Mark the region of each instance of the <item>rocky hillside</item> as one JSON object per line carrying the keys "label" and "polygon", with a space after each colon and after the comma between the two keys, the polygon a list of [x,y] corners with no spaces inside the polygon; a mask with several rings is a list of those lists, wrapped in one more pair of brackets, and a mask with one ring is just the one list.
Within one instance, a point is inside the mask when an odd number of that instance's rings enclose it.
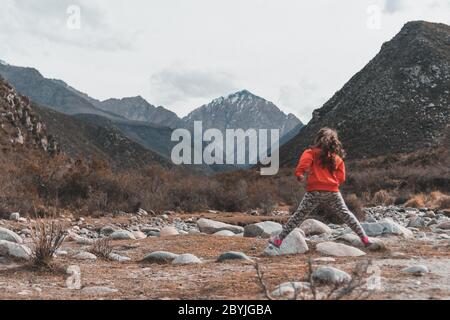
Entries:
{"label": "rocky hillside", "polygon": [[281,157],[283,165],[294,165],[302,151],[311,144],[315,133],[322,127],[327,126],[337,129],[348,152],[349,158],[361,158],[392,153],[407,152],[444,143],[444,133],[450,122],[450,26],[443,24],[416,21],[407,23],[391,41],[385,43],[378,54],[321,108],[314,111],[312,120],[295,138],[281,148]]}
{"label": "rocky hillside", "polygon": [[127,119],[150,123],[164,126],[172,128],[177,128],[180,124],[180,120],[174,112],[168,110],[161,106],[157,107],[153,106],[140,96],[135,97],[130,97],[119,99],[110,99],[96,103],[97,107],[103,110],[117,114]]}
{"label": "rocky hillside", "polygon": [[35,110],[45,122],[50,133],[57,137],[63,151],[75,158],[80,157],[94,158],[105,160],[112,166],[116,168],[140,168],[147,165],[154,164],[158,164],[169,167],[170,163],[161,155],[145,148],[127,137],[118,129],[113,121],[97,115],[84,114],[71,116],[57,112],[48,108],[35,106]]}
{"label": "rocky hillside", "polygon": [[287,115],[271,102],[257,96],[246,90],[242,90],[226,97],[221,97],[214,100],[211,103],[204,105],[193,111],[183,119],[187,126],[191,126],[194,121],[202,121],[204,129],[212,128],[216,128],[220,130],[240,128],[245,130],[250,128],[261,129],[280,129],[280,136],[285,135],[301,123],[299,119],[292,114]]}
{"label": "rocky hillside", "polygon": [[17,93],[15,89],[0,77],[0,145],[3,151],[12,150],[18,146],[23,146],[25,151],[27,148],[40,149],[51,154],[58,153],[58,145],[51,135],[47,135],[46,125],[35,112],[32,107],[29,99]]}

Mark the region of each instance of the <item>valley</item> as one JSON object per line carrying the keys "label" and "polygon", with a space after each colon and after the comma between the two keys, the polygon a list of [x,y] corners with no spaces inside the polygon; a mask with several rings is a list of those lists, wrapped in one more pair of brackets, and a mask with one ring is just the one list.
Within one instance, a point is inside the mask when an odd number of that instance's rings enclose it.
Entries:
{"label": "valley", "polygon": [[[384,43],[376,55],[322,106],[315,110],[310,121],[304,124],[293,113],[286,113],[273,103],[242,88],[195,108],[183,119],[166,107],[153,105],[141,96],[98,100],[60,80],[47,78],[35,68],[10,65],[0,60],[0,255],[0,299],[86,300],[115,299],[268,299],[343,300],[372,299],[450,299],[450,27],[446,24],[412,20],[406,23],[392,39]],[[346,152],[339,153],[345,159],[346,181],[334,182],[348,208],[361,223],[373,247],[367,245],[325,205],[312,208],[309,216],[287,236],[279,247],[267,243],[270,237],[279,233],[307,191],[306,184],[295,178],[294,172],[301,153],[311,146],[318,130],[325,127],[336,128]],[[322,156],[336,154],[340,143],[335,135],[327,137]],[[246,144],[245,133],[252,137],[264,159],[242,163],[242,159],[254,160],[257,153]],[[228,149],[228,132],[238,136],[236,149]],[[336,172],[323,166],[329,180],[338,181]],[[260,133],[272,133],[271,143],[265,143]]]}

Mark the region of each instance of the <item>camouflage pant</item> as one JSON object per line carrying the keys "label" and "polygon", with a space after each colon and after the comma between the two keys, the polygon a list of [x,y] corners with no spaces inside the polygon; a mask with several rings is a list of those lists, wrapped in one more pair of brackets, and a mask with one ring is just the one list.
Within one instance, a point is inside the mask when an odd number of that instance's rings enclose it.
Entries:
{"label": "camouflage pant", "polygon": [[313,191],[305,193],[305,194],[298,208],[283,227],[283,229],[279,236],[283,240],[291,231],[299,226],[308,216],[311,212],[319,206],[322,206],[330,210],[334,214],[335,214],[344,222],[361,238],[366,236],[365,232],[357,219],[352,212],[348,209],[340,192]]}

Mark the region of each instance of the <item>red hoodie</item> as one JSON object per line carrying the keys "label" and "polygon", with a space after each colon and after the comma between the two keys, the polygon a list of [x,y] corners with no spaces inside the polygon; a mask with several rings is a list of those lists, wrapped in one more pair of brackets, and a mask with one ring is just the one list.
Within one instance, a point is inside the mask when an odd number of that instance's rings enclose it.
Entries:
{"label": "red hoodie", "polygon": [[307,187],[307,191],[324,191],[337,192],[339,191],[339,187],[345,180],[345,164],[341,157],[335,155],[336,159],[336,169],[332,174],[326,166],[325,168],[321,165],[320,156],[321,149],[319,148],[306,149],[300,158],[300,159],[295,172],[296,177],[303,176],[308,171]]}

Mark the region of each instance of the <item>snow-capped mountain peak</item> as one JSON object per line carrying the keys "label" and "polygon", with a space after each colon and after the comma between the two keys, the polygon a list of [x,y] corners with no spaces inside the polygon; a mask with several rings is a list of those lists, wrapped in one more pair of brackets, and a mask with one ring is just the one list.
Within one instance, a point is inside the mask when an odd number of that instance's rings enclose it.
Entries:
{"label": "snow-capped mountain peak", "polygon": [[274,104],[254,94],[247,90],[242,90],[231,94],[217,98],[193,111],[182,120],[189,125],[194,121],[202,121],[204,128],[216,128],[221,130],[242,128],[246,130],[251,128],[258,129],[280,129],[280,136],[282,136],[302,123],[296,117],[291,114],[288,115],[284,113]]}

